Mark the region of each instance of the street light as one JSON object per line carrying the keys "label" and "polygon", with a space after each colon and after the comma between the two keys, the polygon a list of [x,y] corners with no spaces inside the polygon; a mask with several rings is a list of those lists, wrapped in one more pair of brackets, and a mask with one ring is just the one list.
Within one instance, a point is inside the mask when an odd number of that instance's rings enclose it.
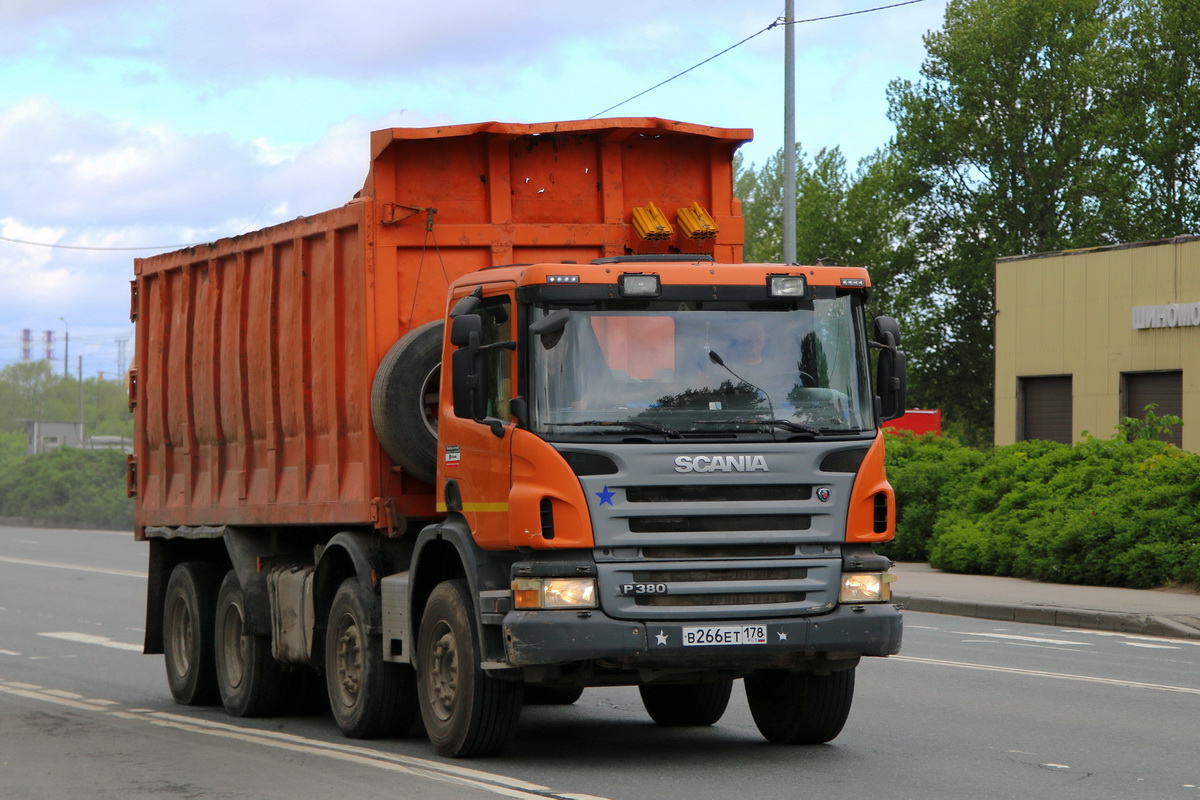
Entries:
{"label": "street light", "polygon": [[64,377],[68,376],[69,366],[69,327],[64,317],[60,317],[59,319],[64,322],[65,335],[64,340]]}

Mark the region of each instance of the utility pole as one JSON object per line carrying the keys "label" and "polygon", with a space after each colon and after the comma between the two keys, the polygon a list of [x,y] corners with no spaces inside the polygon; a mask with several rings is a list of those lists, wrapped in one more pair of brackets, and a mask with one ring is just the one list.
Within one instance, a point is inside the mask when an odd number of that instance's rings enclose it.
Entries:
{"label": "utility pole", "polygon": [[125,374],[125,347],[129,337],[119,338],[115,340],[118,346],[117,366],[118,380]]}
{"label": "utility pole", "polygon": [[64,317],[60,317],[60,321],[64,322],[65,335],[64,340],[64,361],[63,374],[65,378],[69,373],[69,327]]}
{"label": "utility pole", "polygon": [[783,260],[785,264],[796,264],[796,185],[795,130],[795,71],[794,0],[786,0],[784,25],[785,29],[785,69],[783,191]]}

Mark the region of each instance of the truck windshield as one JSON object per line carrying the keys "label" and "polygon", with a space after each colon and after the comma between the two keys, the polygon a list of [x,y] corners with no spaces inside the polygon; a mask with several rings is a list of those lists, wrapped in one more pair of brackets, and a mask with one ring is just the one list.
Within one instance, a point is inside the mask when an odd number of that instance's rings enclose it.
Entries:
{"label": "truck windshield", "polygon": [[[861,308],[850,296],[829,294],[797,308],[752,309],[745,304],[722,303],[719,311],[676,303],[673,308],[581,310],[573,307],[565,327],[530,337],[530,428],[550,438],[654,432],[670,437],[723,433],[851,434],[875,429]],[[550,310],[534,308],[532,322],[542,319]]]}

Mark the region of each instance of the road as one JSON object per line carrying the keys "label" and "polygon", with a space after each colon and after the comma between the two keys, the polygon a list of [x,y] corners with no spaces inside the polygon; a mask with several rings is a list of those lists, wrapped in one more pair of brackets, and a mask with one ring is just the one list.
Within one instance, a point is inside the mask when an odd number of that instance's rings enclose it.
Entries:
{"label": "road", "polygon": [[342,738],[330,719],[316,715],[257,720],[234,720],[219,709],[178,708],[169,699],[161,657],[140,655],[146,549],[124,533],[0,527],[0,795],[8,800],[77,796],[96,798],[324,798],[605,798],[609,800],[724,800],[735,798],[916,798],[926,800],[977,798],[1200,798],[1200,643],[913,613],[907,614],[903,655],[866,661],[859,669],[856,705],[843,734],[830,746],[785,749],[764,743],[755,729],[739,685],[724,720],[709,729],[661,729],[649,722],[635,689],[589,689],[573,707],[527,706],[513,747],[504,758],[474,761],[442,760],[421,740],[353,741]]}

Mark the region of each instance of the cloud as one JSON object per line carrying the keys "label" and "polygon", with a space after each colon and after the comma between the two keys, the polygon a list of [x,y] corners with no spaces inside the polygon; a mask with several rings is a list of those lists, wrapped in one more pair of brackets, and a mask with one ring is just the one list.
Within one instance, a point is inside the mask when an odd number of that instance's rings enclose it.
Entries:
{"label": "cloud", "polygon": [[309,215],[345,204],[361,188],[369,166],[369,131],[381,127],[430,125],[447,122],[400,111],[380,119],[352,118],[331,125],[319,140],[304,147],[242,142],[220,134],[189,135],[164,124],[139,127],[101,115],[72,111],[45,97],[36,97],[0,111],[0,173],[14,178],[0,182],[0,207],[12,212],[0,220],[0,237],[55,246],[33,246],[0,240],[0,364],[16,358],[16,341],[21,328],[51,329],[63,315],[75,326],[104,330],[126,330],[134,258],[156,252],[127,249],[154,246],[165,250],[247,232],[300,215]]}
{"label": "cloud", "polygon": [[512,71],[533,62],[551,63],[585,40],[626,66],[670,63],[677,58],[706,57],[714,45],[726,45],[770,23],[779,12],[772,3],[731,3],[727,0],[693,0],[685,5],[669,0],[609,0],[600,12],[594,4],[541,0],[507,3],[484,0],[442,0],[436,3],[407,3],[394,0],[341,0],[336,4],[279,0],[207,0],[203,2],[159,3],[152,0],[15,0],[7,0],[0,21],[8,31],[0,36],[9,53],[51,48],[64,62],[84,54],[160,64],[177,79],[229,89],[278,74],[375,81],[393,78],[432,81],[477,71],[502,84]]}

